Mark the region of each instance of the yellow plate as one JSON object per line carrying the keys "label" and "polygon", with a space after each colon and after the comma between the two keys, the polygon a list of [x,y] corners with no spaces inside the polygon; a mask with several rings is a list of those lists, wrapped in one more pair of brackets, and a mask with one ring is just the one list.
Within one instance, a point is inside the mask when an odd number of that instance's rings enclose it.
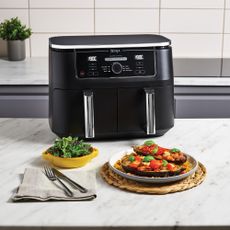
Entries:
{"label": "yellow plate", "polygon": [[94,148],[93,149],[92,153],[89,154],[84,156],[71,158],[63,158],[55,156],[54,156],[46,151],[42,153],[42,157],[47,160],[54,165],[61,168],[76,168],[81,167],[85,165],[94,158],[98,155],[98,149]]}

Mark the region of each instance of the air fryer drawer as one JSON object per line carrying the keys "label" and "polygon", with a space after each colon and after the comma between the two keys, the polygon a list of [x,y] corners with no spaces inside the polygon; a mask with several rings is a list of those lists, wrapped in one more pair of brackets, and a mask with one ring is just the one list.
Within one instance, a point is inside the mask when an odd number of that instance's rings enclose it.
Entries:
{"label": "air fryer drawer", "polygon": [[95,132],[95,136],[97,136],[97,134],[110,134],[110,135],[117,132],[117,90],[115,89],[95,89],[93,90],[94,98],[94,118]]}
{"label": "air fryer drawer", "polygon": [[[146,135],[147,131],[146,108],[146,97],[145,88],[122,88],[118,90],[118,133],[130,133],[135,132],[141,134]],[[157,136],[160,130],[165,130],[169,127],[172,127],[174,123],[174,115],[173,86],[165,86],[163,87],[155,87],[151,89],[154,91],[155,98],[154,107],[155,114],[154,115],[155,119],[156,131]]]}
{"label": "air fryer drawer", "polygon": [[[52,127],[55,127],[55,132],[62,136],[71,135],[76,136],[85,137],[85,132],[84,107],[83,94],[84,90],[80,91],[76,90],[67,90],[55,89],[53,92],[53,108],[52,112],[56,115],[52,117]],[[102,134],[104,135],[113,133],[117,131],[117,89],[92,89],[93,94],[94,112],[94,121],[95,137]]]}
{"label": "air fryer drawer", "polygon": [[81,91],[65,90],[55,89],[52,96],[53,98],[52,112],[56,115],[52,117],[52,126],[56,133],[61,136],[73,135],[74,136],[82,136],[84,133],[84,119],[83,96]]}
{"label": "air fryer drawer", "polygon": [[118,90],[118,132],[127,132],[136,131],[140,132],[141,131],[145,132],[144,128],[145,126],[145,97],[144,90],[139,88],[122,88]]}

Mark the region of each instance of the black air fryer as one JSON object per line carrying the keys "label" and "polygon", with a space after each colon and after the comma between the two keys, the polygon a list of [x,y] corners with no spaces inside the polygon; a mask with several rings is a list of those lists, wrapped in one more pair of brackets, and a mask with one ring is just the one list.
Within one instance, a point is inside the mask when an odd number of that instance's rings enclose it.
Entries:
{"label": "black air fryer", "polygon": [[72,36],[52,37],[49,41],[49,120],[52,131],[61,137],[66,136],[76,136],[90,139],[132,137],[145,137],[162,135],[174,125],[174,99],[173,80],[172,51],[170,45],[170,40],[162,36],[156,35],[113,35],[111,36]]}

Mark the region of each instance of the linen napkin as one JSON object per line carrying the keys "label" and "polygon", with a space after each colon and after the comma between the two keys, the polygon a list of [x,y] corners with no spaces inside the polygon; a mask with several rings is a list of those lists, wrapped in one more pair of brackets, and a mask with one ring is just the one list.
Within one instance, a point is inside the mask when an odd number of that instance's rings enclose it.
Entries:
{"label": "linen napkin", "polygon": [[88,192],[86,193],[82,193],[75,188],[71,186],[67,181],[62,180],[65,184],[73,193],[73,197],[67,196],[58,182],[58,181],[53,182],[48,179],[42,169],[34,168],[26,168],[25,170],[23,179],[17,191],[12,198],[13,201],[27,201],[31,200],[44,201],[54,200],[67,201],[78,201],[91,200],[96,198],[96,179],[95,172],[91,171],[78,171],[80,172],[72,171],[68,171],[62,172],[67,176],[81,185],[86,188],[87,188]]}

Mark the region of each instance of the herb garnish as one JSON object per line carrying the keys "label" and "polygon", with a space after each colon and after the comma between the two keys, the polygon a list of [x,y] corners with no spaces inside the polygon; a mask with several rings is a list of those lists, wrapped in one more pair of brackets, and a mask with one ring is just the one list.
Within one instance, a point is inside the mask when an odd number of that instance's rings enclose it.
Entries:
{"label": "herb garnish", "polygon": [[55,156],[61,157],[64,158],[71,158],[78,157],[90,154],[91,153],[93,149],[90,144],[84,143],[84,141],[83,140],[79,140],[77,137],[73,137],[69,136],[70,137],[65,137],[56,139],[53,146],[48,149],[47,152]]}

